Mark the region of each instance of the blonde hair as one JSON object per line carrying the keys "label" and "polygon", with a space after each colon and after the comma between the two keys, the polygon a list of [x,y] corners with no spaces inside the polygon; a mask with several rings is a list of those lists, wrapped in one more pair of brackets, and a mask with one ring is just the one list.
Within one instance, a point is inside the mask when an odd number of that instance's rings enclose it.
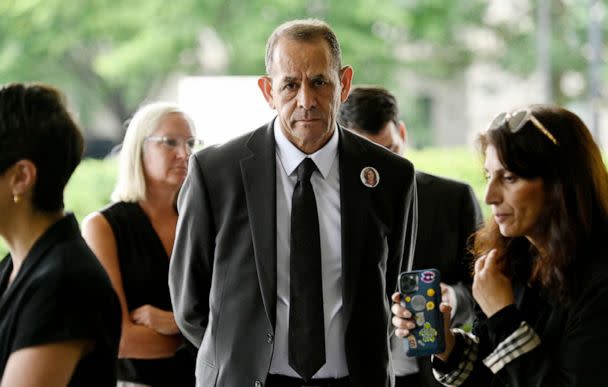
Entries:
{"label": "blonde hair", "polygon": [[193,133],[195,133],[195,127],[193,122],[189,116],[180,108],[175,104],[167,102],[156,102],[141,107],[135,114],[130,121],[126,131],[119,158],[119,167],[117,183],[111,195],[111,201],[116,202],[122,201],[129,202],[138,202],[146,199],[146,184],[143,171],[142,157],[143,151],[143,146],[145,139],[157,130],[162,119],[167,115],[173,113],[180,113],[188,123]]}

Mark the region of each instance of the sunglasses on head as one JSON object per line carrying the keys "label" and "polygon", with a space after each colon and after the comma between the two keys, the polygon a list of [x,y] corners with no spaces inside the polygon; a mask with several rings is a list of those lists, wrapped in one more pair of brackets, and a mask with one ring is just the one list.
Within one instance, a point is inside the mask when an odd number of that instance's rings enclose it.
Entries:
{"label": "sunglasses on head", "polygon": [[488,130],[496,130],[505,127],[512,133],[516,133],[524,127],[526,123],[530,122],[554,144],[558,146],[558,142],[550,132],[533,114],[530,110],[527,109],[523,110],[519,110],[512,112],[504,112],[499,114],[491,123]]}

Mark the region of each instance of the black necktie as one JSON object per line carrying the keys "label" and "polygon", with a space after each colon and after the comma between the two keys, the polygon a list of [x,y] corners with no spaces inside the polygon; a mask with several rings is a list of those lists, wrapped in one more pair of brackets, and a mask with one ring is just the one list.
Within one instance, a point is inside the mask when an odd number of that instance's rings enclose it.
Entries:
{"label": "black necktie", "polygon": [[288,346],[289,364],[303,379],[308,380],[325,364],[325,341],[320,242],[318,217],[315,197],[310,178],[316,167],[312,159],[306,157],[297,168],[298,181],[295,186],[292,198],[290,250],[290,301]]}

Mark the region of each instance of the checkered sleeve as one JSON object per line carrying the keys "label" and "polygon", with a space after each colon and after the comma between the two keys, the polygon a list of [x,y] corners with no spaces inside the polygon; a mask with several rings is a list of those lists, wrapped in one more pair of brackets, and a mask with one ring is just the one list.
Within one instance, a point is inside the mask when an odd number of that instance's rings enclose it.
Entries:
{"label": "checkered sleeve", "polygon": [[524,321],[523,321],[515,331],[500,343],[490,355],[483,359],[483,363],[495,374],[499,372],[502,368],[512,361],[525,354],[531,351],[535,348],[540,345],[541,341],[539,337],[533,329]]}
{"label": "checkered sleeve", "polygon": [[436,367],[433,368],[433,373],[437,381],[446,386],[460,386],[465,382],[472,372],[478,356],[478,349],[479,345],[477,337],[460,329],[453,329],[452,331],[459,337],[462,347],[462,354],[456,367],[452,370],[448,372],[444,372]]}

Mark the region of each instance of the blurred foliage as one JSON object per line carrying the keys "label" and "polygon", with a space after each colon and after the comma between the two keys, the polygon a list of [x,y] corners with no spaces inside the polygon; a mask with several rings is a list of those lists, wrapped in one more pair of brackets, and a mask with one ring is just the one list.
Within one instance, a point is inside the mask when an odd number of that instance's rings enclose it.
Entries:
{"label": "blurred foliage", "polygon": [[[289,19],[315,17],[328,21],[335,30],[342,44],[344,62],[355,66],[357,83],[391,84],[399,68],[409,67],[428,75],[445,76],[461,69],[469,63],[473,54],[458,34],[467,26],[481,24],[486,2],[482,0],[470,0],[466,2],[446,2],[442,0],[388,0],[379,4],[372,0],[267,0],[263,2],[236,0],[181,0],[175,3],[158,0],[94,0],[66,2],[62,0],[2,0],[0,4],[0,83],[39,80],[57,85],[72,97],[85,128],[94,124],[94,112],[108,112],[107,121],[117,127],[129,117],[143,101],[155,99],[169,78],[177,74],[200,75],[232,74],[241,75],[256,75],[264,72],[264,51],[267,37],[277,25]],[[416,56],[405,53],[406,45],[421,47]],[[409,120],[414,121],[416,112],[405,109]]]}
{"label": "blurred foliage", "polygon": [[[561,84],[565,75],[576,73],[584,80],[588,71],[588,61],[590,56],[589,33],[590,19],[594,13],[600,20],[604,19],[608,8],[608,0],[599,0],[597,9],[591,11],[589,1],[567,0],[547,0],[550,5],[549,11],[550,25],[550,54],[552,90],[553,94],[552,98],[557,104],[564,105],[588,93],[588,85],[585,81],[579,95],[570,96],[566,95]],[[502,42],[503,50],[494,52],[489,59],[497,62],[509,70],[521,75],[528,75],[536,70],[538,53],[537,48],[538,38],[536,21],[538,0],[531,0],[513,6],[515,22],[511,19],[488,24],[490,28]],[[607,45],[602,46],[603,70],[603,79],[608,79],[608,67],[604,65],[608,56]],[[605,40],[608,35],[608,23],[600,21],[601,33]]]}
{"label": "blurred foliage", "polygon": [[[417,169],[426,172],[453,179],[465,182],[471,185],[480,203],[483,204],[483,197],[485,186],[485,176],[483,170],[483,161],[481,155],[471,148],[425,148],[420,150],[412,149],[406,150],[406,158],[413,162]],[[487,206],[481,205],[485,215],[489,214]]]}
{"label": "blurred foliage", "polygon": [[74,213],[80,223],[87,214],[100,209],[110,202],[110,196],[113,190],[116,181],[118,164],[116,158],[109,158],[104,160],[86,159],[81,163],[68,183],[65,192],[65,197],[66,209]]}
{"label": "blurred foliage", "polygon": [[[68,183],[65,193],[66,210],[73,212],[80,222],[87,214],[100,209],[110,202],[110,196],[115,184],[117,169],[117,161],[114,157],[106,160],[99,160],[87,159],[81,163]],[[482,194],[485,181],[482,173],[481,160],[476,153],[470,149],[460,148],[443,149],[439,148],[426,148],[422,150],[407,150],[406,155],[420,170],[463,181],[471,184],[479,198]],[[0,238],[0,260],[6,253],[6,248]]]}
{"label": "blurred foliage", "polygon": [[[402,69],[410,69],[423,76],[445,79],[466,68],[473,58],[497,63],[509,70],[525,75],[535,71],[537,58],[536,0],[504,2],[497,0],[446,1],[442,0],[390,0],[379,3],[373,0],[269,0],[262,1],[226,0],[182,0],[172,3],[160,0],[94,0],[66,2],[62,0],[1,0],[0,5],[0,83],[19,81],[42,81],[54,84],[67,92],[85,128],[95,128],[102,113],[105,126],[113,127],[116,134],[121,132],[121,125],[143,103],[158,98],[159,94],[180,75],[254,75],[263,73],[265,43],[268,36],[277,25],[289,19],[313,17],[324,19],[332,25],[341,42],[344,61],[355,68],[355,84],[394,85]],[[587,71],[589,3],[572,0],[546,0],[551,2],[552,76],[557,103],[569,102],[559,86],[564,76],[575,74],[583,78]],[[426,111],[417,97],[407,95],[407,90],[394,90],[418,144],[427,145],[432,130]],[[496,7],[508,9],[509,17],[497,18],[490,15]],[[483,48],[471,42],[482,40],[495,42]],[[605,13],[608,0],[600,0],[603,7],[595,13]],[[602,23],[603,35],[608,37],[608,23]]]}

